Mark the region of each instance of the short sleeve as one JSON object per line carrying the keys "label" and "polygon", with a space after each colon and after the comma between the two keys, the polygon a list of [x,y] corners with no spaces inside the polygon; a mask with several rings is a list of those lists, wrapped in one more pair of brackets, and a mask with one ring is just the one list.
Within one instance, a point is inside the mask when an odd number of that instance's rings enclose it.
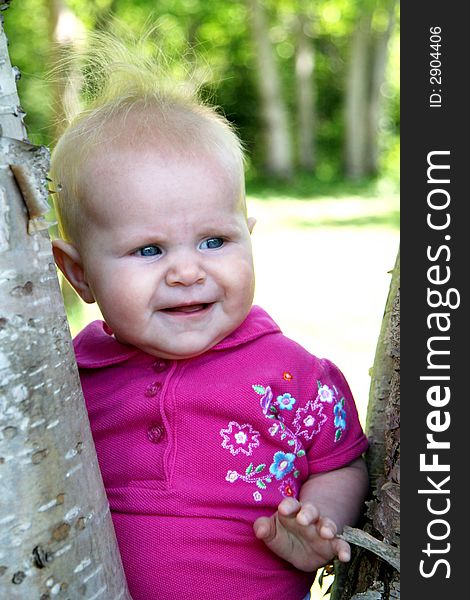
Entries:
{"label": "short sleeve", "polygon": [[316,396],[312,400],[318,414],[321,414],[321,426],[312,439],[312,444],[307,454],[309,469],[311,474],[334,470],[345,466],[360,456],[368,448],[368,442],[360,424],[356,406],[347,381],[339,369],[330,361],[323,359],[322,364],[316,384]]}

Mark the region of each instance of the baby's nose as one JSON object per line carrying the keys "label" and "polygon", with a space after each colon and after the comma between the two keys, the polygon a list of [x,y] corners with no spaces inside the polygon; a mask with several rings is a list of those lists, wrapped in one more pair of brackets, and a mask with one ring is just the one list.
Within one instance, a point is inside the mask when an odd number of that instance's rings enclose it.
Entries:
{"label": "baby's nose", "polygon": [[184,253],[174,258],[166,273],[166,283],[171,286],[181,285],[188,286],[205,282],[206,274],[201,261],[200,257],[193,255],[195,254]]}

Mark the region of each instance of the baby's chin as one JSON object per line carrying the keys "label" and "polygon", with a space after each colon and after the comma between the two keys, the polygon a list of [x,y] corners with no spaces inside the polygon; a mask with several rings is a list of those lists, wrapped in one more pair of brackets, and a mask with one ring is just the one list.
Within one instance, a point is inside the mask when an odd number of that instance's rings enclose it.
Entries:
{"label": "baby's chin", "polygon": [[154,357],[166,360],[185,360],[194,358],[201,355],[210,350],[220,342],[226,336],[223,335],[219,338],[213,339],[198,343],[175,344],[169,344],[162,346],[157,346],[145,344],[130,344],[137,347],[144,352]]}

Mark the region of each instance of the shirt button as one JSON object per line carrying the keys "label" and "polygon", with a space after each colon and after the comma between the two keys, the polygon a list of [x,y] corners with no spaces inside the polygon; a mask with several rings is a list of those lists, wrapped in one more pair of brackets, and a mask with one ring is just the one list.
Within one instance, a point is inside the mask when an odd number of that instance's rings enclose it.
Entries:
{"label": "shirt button", "polygon": [[157,395],[162,386],[162,382],[156,381],[148,385],[145,391],[145,396],[149,397],[153,397]]}
{"label": "shirt button", "polygon": [[153,424],[148,428],[147,432],[147,436],[150,442],[154,443],[158,443],[162,437],[164,432],[164,431],[161,425],[157,424]]}
{"label": "shirt button", "polygon": [[168,368],[168,361],[161,359],[153,363],[153,368],[155,372],[160,373],[164,371]]}

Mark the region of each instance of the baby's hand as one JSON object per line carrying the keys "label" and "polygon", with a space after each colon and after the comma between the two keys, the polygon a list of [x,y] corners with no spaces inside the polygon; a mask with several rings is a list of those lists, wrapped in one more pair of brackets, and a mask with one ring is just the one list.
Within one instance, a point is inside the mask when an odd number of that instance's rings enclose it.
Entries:
{"label": "baby's hand", "polygon": [[270,517],[261,517],[256,520],[253,527],[256,537],[261,540],[275,553],[295,566],[299,570],[311,572],[328,563],[335,555],[343,562],[349,562],[351,555],[350,547],[347,542],[336,537],[337,529],[336,525],[330,518],[321,516],[317,507],[310,503],[302,504],[294,498],[286,498],[278,505],[278,511]]}

